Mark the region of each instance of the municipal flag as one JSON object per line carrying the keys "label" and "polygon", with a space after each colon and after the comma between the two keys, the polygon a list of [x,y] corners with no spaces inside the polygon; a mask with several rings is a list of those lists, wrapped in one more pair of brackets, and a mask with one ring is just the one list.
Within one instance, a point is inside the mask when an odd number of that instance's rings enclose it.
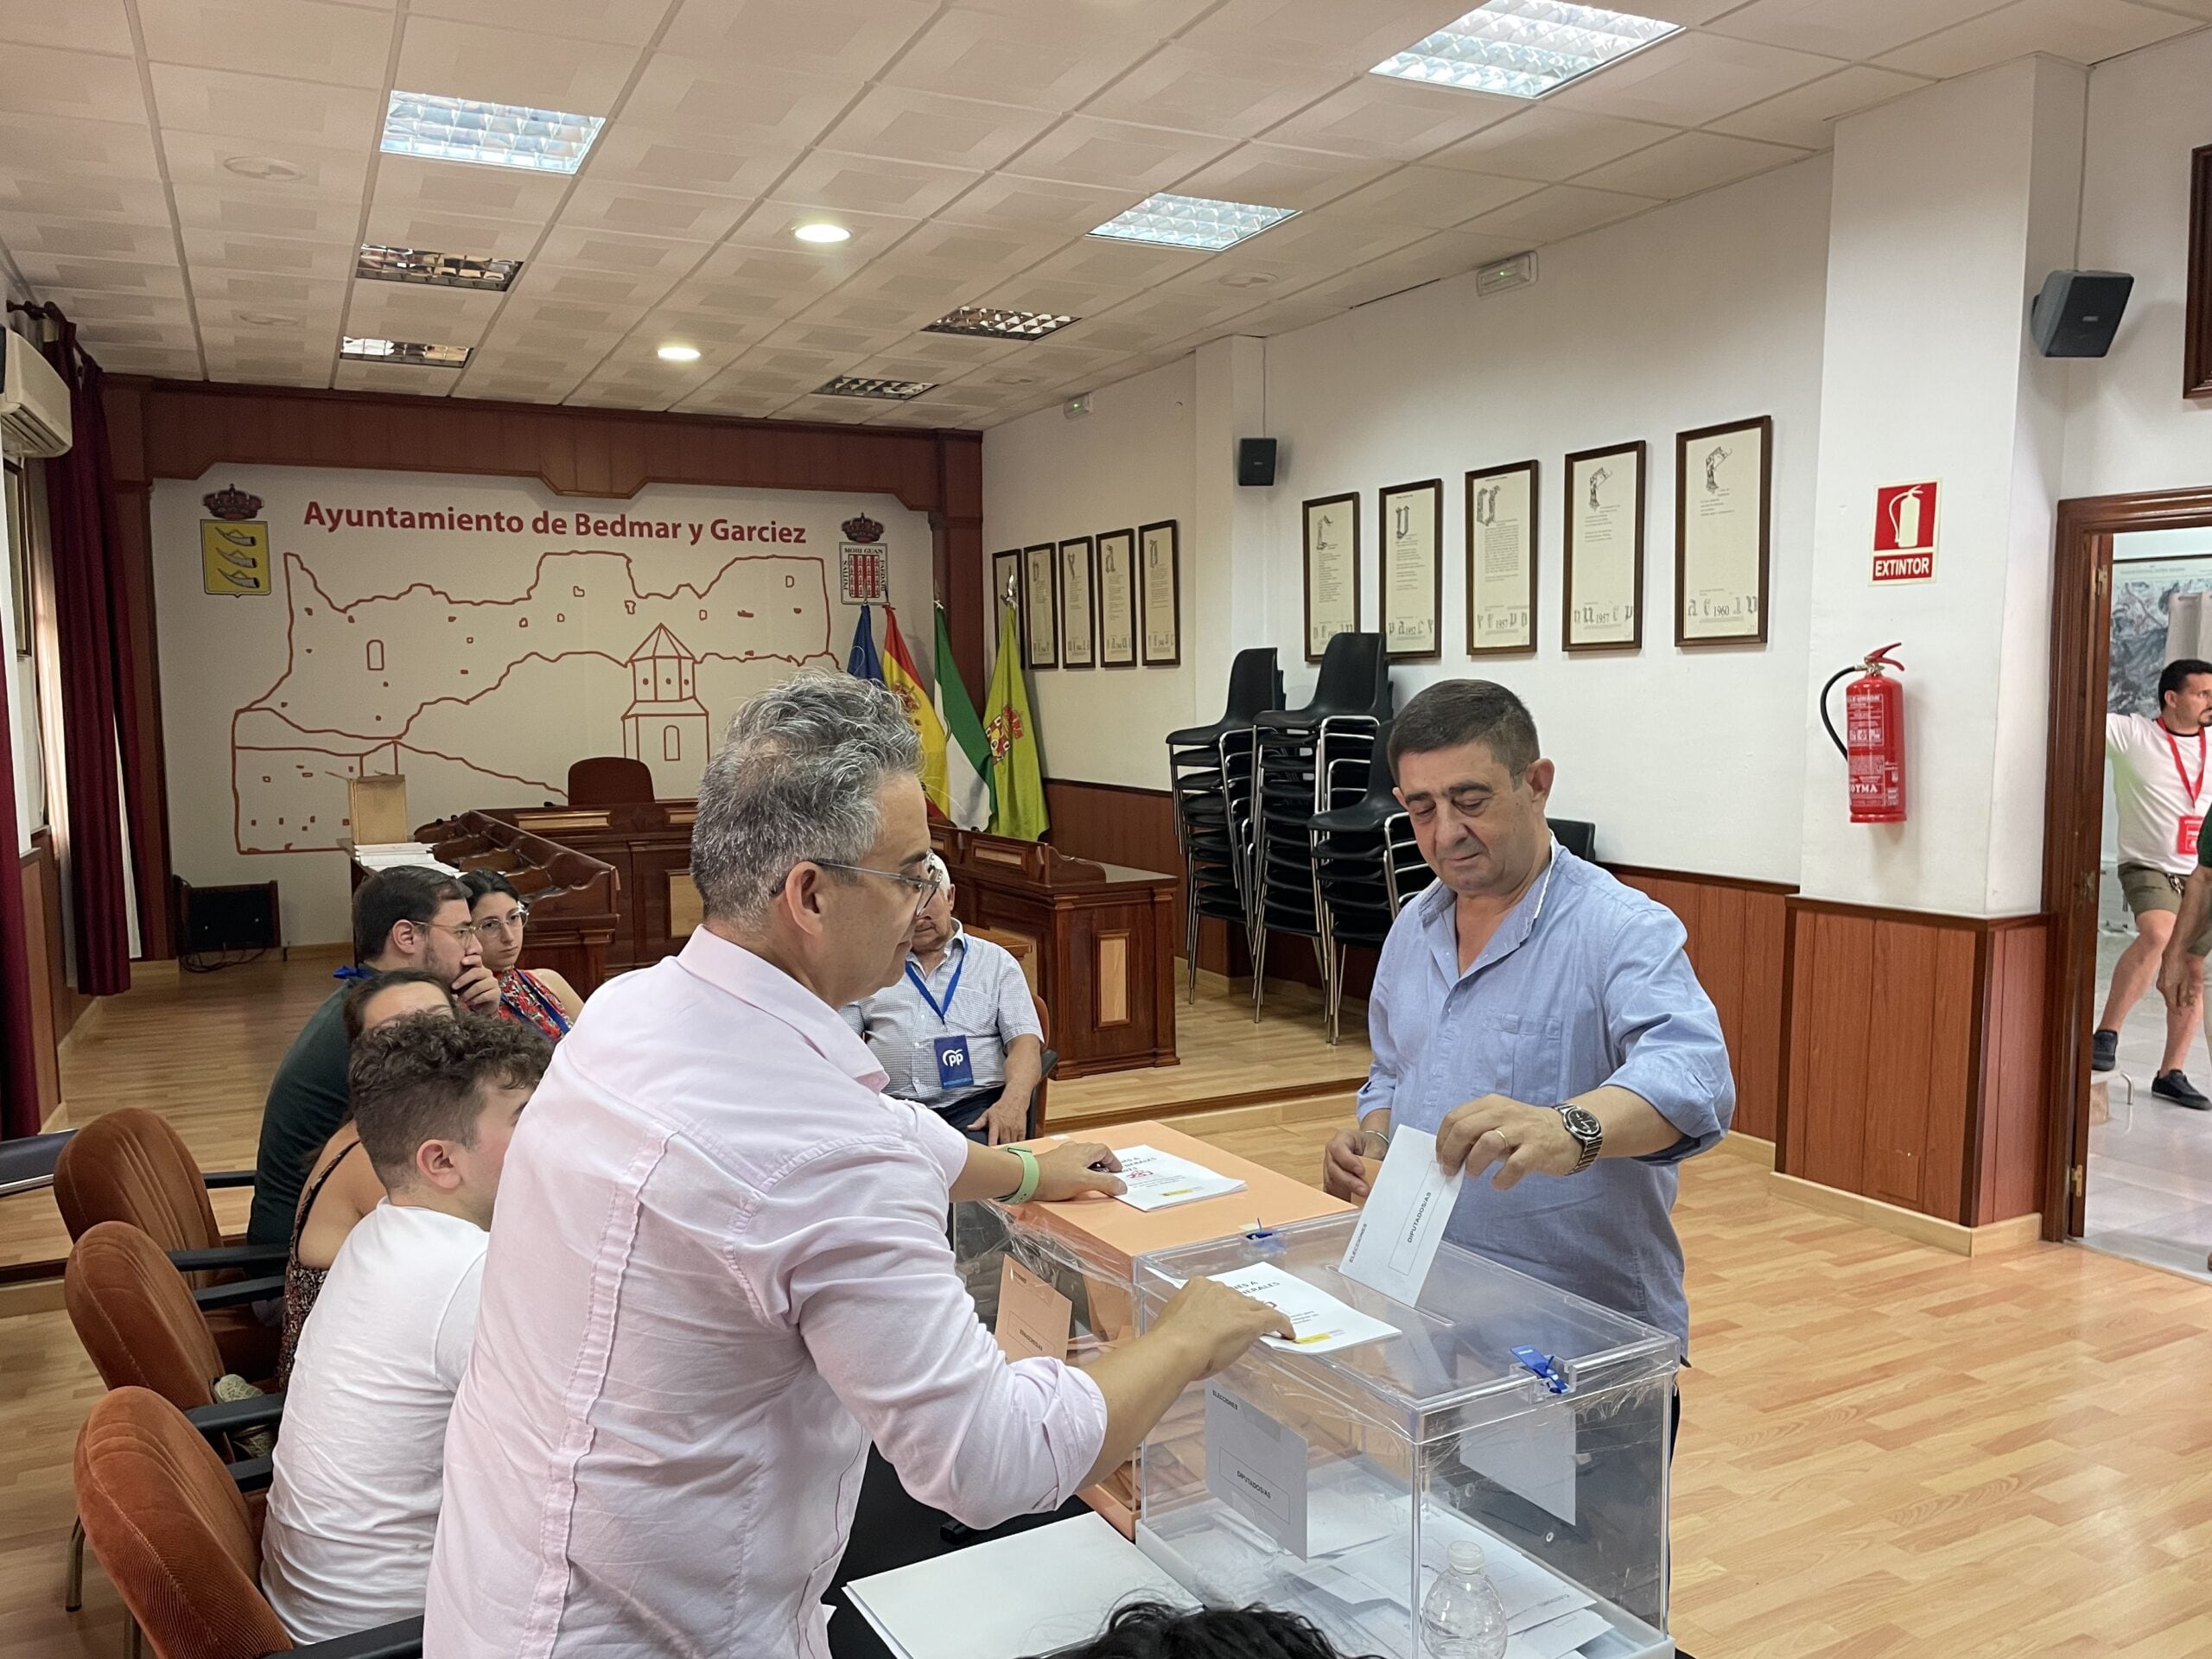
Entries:
{"label": "municipal flag", "polygon": [[962,828],[982,829],[990,822],[993,806],[991,748],[961,677],[951,650],[947,618],[942,605],[935,607],[935,709],[947,737],[947,789],[950,804],[945,815]]}
{"label": "municipal flag", "polygon": [[991,746],[995,800],[990,829],[995,835],[1038,841],[1049,826],[1034,728],[1020,664],[1018,620],[1012,606],[1002,606],[998,653],[986,702],[985,728]]}

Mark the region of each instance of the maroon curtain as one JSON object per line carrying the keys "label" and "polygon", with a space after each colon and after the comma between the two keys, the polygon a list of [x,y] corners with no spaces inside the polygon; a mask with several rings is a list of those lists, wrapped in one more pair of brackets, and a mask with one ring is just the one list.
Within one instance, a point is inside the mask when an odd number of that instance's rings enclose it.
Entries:
{"label": "maroon curtain", "polygon": [[68,453],[47,463],[45,477],[52,546],[67,818],[68,877],[73,919],[78,988],[91,995],[113,995],[130,987],[130,947],[124,881],[124,825],[118,760],[135,779],[141,736],[130,712],[131,648],[124,608],[124,562],[104,402],[102,370],[78,346],[75,327],[50,305],[44,311],[60,327],[44,352],[70,387],[73,440]]}
{"label": "maroon curtain", "polygon": [[0,845],[16,849],[0,870],[0,1140],[38,1134],[42,1118],[35,1061],[30,976],[44,968],[29,961],[22,887],[19,819],[12,753],[13,726],[10,710],[10,676],[0,664]]}

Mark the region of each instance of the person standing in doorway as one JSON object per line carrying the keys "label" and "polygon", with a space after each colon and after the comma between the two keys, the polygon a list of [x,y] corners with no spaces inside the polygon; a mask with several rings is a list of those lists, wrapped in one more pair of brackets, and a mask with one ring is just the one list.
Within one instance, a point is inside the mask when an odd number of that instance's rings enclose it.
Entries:
{"label": "person standing in doorway", "polygon": [[[2104,1012],[2093,1037],[2092,1071],[2108,1072],[2117,1065],[2120,1030],[2131,1010],[2154,981],[2175,933],[2184,883],[2198,864],[2198,842],[2208,804],[2206,721],[2212,721],[2212,662],[2183,658],[2166,664],[2158,680],[2158,715],[2107,714],[2107,746],[2118,811],[2118,877],[2138,932],[2115,965]],[[2157,1096],[2193,1110],[2212,1109],[2212,1099],[2196,1088],[2182,1071],[2195,1031],[2194,992],[2167,1002],[2164,1051],[2151,1089]],[[2179,959],[2200,983],[2205,943],[2191,940]]]}

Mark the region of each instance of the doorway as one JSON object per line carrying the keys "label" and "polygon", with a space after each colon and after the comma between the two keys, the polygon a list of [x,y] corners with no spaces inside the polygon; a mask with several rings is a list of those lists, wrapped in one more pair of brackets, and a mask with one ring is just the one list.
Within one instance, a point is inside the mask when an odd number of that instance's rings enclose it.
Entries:
{"label": "doorway", "polygon": [[[2120,890],[2105,741],[2107,711],[2153,713],[2180,597],[2184,632],[2212,606],[2188,595],[2212,592],[2212,487],[2062,502],[2055,554],[2050,724],[2045,820],[2044,904],[2051,919],[2054,972],[2050,976],[2046,1020],[2051,1036],[2044,1236],[2083,1241],[2212,1281],[2212,1111],[2189,1110],[2151,1092],[2168,1037],[2163,1003],[2152,988],[2121,1024],[2119,1065],[2093,1078],[2091,1033],[2103,1013],[2112,976],[2137,927]],[[2203,1036],[2190,1030],[2182,1069],[2212,1094],[2212,1060]],[[2190,632],[2187,654],[2199,654]]]}

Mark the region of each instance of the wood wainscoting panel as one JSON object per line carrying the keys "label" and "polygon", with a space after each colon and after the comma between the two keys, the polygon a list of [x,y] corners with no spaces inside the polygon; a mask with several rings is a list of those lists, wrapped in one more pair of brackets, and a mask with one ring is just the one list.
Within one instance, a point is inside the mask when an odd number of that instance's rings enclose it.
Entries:
{"label": "wood wainscoting panel", "polygon": [[702,925],[703,918],[703,900],[688,869],[667,871],[665,880],[665,899],[669,938],[679,940],[686,938]]}
{"label": "wood wainscoting panel", "polygon": [[1126,1024],[1130,1020],[1133,997],[1130,979],[1131,935],[1126,931],[1100,931],[1094,935],[1096,986],[1096,1024],[1101,1027]]}
{"label": "wood wainscoting panel", "polygon": [[1981,1034],[1980,1132],[1974,1143],[1974,1168],[1969,1185],[1974,1205],[1971,1224],[1980,1226],[2040,1211],[2047,1145],[2044,1100],[2048,1077],[2047,979],[2052,928],[2040,917],[1988,930],[1982,1001],[1986,1011]]}

